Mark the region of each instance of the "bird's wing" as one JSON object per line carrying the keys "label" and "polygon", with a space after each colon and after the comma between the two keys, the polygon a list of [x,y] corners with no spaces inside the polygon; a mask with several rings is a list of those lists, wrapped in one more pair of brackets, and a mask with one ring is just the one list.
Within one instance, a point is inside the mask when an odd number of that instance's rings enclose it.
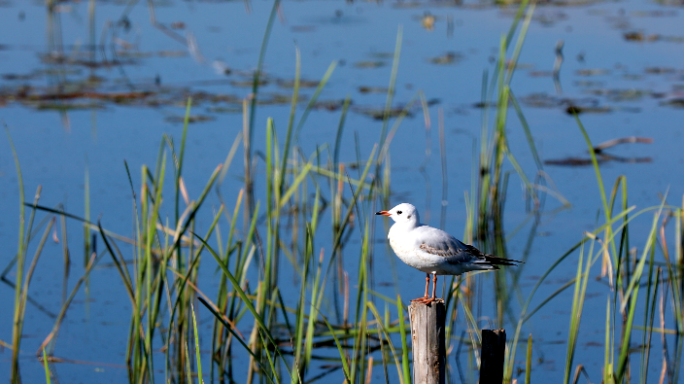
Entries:
{"label": "bird's wing", "polygon": [[454,237],[439,229],[426,226],[422,226],[415,229],[420,239],[418,246],[420,249],[434,255],[445,257],[450,264],[458,264],[480,260],[485,261],[485,255],[476,248],[463,243]]}

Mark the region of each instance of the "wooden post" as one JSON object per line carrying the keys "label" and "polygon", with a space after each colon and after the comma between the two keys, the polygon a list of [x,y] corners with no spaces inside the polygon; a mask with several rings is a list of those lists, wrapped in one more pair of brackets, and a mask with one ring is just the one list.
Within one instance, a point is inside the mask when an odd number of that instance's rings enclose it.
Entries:
{"label": "wooden post", "polygon": [[445,384],[446,363],[445,336],[445,307],[444,300],[438,299],[429,304],[412,303],[408,308],[411,326],[413,365],[413,384]]}
{"label": "wooden post", "polygon": [[506,336],[504,329],[494,330],[490,330],[482,329],[482,349],[481,354],[480,377],[479,384],[500,384],[503,382],[504,370],[504,363]]}

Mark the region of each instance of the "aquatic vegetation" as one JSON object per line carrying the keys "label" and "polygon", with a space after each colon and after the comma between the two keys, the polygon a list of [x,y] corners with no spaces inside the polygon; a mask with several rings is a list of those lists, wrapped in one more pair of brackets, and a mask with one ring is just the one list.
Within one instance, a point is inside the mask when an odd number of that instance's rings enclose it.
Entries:
{"label": "aquatic vegetation", "polygon": [[[93,218],[90,212],[91,174],[84,172],[84,217],[62,207],[43,204],[40,188],[31,202],[26,201],[19,154],[10,142],[20,191],[19,236],[15,256],[2,273],[2,280],[14,287],[13,338],[1,345],[12,350],[10,381],[20,383],[20,357],[33,357],[22,342],[27,311],[41,311],[28,290],[45,245],[51,238],[61,246],[64,260],[62,300],[57,313],[49,313],[53,325],[36,352],[49,383],[60,360],[55,353],[61,327],[77,296],[88,289],[94,269],[102,267],[119,279],[113,288],[126,296],[129,319],[128,333],[112,336],[126,339],[124,365],[130,382],[366,382],[381,376],[387,382],[410,383],[410,343],[407,337],[406,297],[387,295],[382,284],[398,286],[402,280],[378,281],[378,269],[392,270],[393,259],[378,251],[376,222],[371,214],[396,198],[392,171],[393,140],[409,116],[422,116],[428,134],[432,124],[429,107],[439,103],[418,91],[406,104],[394,101],[404,32],[399,29],[393,54],[376,54],[391,70],[388,87],[359,89],[361,93],[385,92],[385,107],[369,108],[353,104],[350,97],[338,100],[318,99],[337,66],[332,62],[319,81],[302,81],[299,51],[293,81],[271,78],[262,71],[263,57],[279,6],[274,2],[256,70],[232,84],[252,88],[248,97],[161,87],[157,91],[68,93],[55,104],[50,92],[25,92],[24,102],[34,101],[45,108],[103,107],[109,103],[132,105],[176,105],[182,100],[186,108],[184,117],[168,117],[184,125],[179,137],[162,136],[153,166],[124,164],[131,193],[132,236],[113,232],[107,218]],[[534,324],[552,302],[563,301],[568,331],[562,334],[562,353],[554,357],[565,383],[576,382],[582,373],[595,382],[613,383],[679,380],[684,320],[682,207],[668,204],[666,195],[657,206],[636,210],[628,192],[626,176],[620,176],[608,190],[600,166],[610,147],[623,142],[649,143],[649,138],[632,138],[594,145],[577,115],[593,106],[593,98],[582,105],[576,99],[548,96],[516,98],[512,81],[535,7],[524,0],[515,14],[510,31],[501,38],[494,71],[483,74],[481,100],[476,104],[482,114],[481,134],[474,139],[470,189],[463,198],[467,221],[462,239],[491,254],[529,261],[542,219],[570,205],[544,168],[555,160],[543,160],[535,144],[534,127],[527,122],[520,103],[564,109],[577,123],[577,136],[584,140],[589,154],[580,161],[594,170],[599,193],[586,191],[586,199],[598,198],[601,208],[596,223],[562,254],[544,253],[551,265],[540,275],[524,280],[523,268],[450,278],[445,290],[448,325],[446,333],[451,376],[470,383],[478,366],[481,327],[507,327],[510,336],[505,369],[507,382],[532,379],[545,358],[535,347],[544,342]],[[201,176],[206,183],[194,191],[185,184],[199,172],[188,168],[187,142],[194,137],[188,124],[212,118],[199,111],[242,113],[243,123],[223,161]],[[583,327],[598,316],[588,315],[589,295],[600,295],[606,314],[601,313],[603,361],[595,371],[581,355]],[[310,134],[307,118],[313,109],[326,109],[338,119],[334,138],[306,153],[299,138]],[[349,112],[365,113],[382,123],[373,147],[345,147]],[[447,201],[448,152],[454,149],[446,139],[443,109],[438,109],[437,127],[441,180],[425,181],[440,188],[442,203]],[[504,219],[515,180],[527,208],[516,229],[505,228]],[[286,120],[270,119],[261,126],[254,116],[263,103],[290,106]],[[554,271],[569,263],[576,271],[571,279],[554,286],[547,285]],[[76,247],[83,248],[83,275],[69,277],[69,269]],[[67,221],[82,226],[84,243],[75,245],[67,237]],[[532,166],[522,163],[511,136],[521,137]],[[269,84],[292,89],[289,94],[269,93]],[[608,76],[608,70],[587,71],[582,76]],[[492,302],[482,302],[482,290],[491,290]],[[442,204],[439,223],[444,228],[446,204]],[[304,87],[315,89],[309,97],[300,93]],[[522,247],[510,247],[512,236]],[[557,208],[546,210],[551,200]],[[263,142],[254,138],[263,132]]]}

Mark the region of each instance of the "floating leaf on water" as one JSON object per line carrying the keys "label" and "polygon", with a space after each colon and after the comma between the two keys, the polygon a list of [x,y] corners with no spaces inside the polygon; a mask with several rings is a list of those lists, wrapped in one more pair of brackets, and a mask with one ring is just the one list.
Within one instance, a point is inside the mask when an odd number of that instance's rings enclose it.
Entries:
{"label": "floating leaf on water", "polygon": [[384,94],[388,92],[388,88],[384,87],[383,87],[361,86],[359,88],[358,86],[358,91],[363,94]]}
{"label": "floating leaf on water", "polygon": [[425,6],[425,4],[419,1],[403,1],[401,2],[396,2],[391,5],[395,8],[404,9],[409,9],[423,7]]}
{"label": "floating leaf on water", "polygon": [[[299,88],[316,88],[321,83],[318,81],[312,80],[300,79],[299,84]],[[282,88],[287,88],[289,89],[294,88],[295,81],[291,79],[286,80],[280,79],[275,83]]]}
{"label": "floating leaf on water", "polygon": [[103,105],[96,103],[75,103],[67,102],[69,103],[59,102],[41,102],[34,105],[39,110],[57,110],[61,111],[76,110],[85,110],[100,109],[104,109]]}
{"label": "floating leaf on water", "polygon": [[627,32],[623,34],[624,39],[628,41],[635,41],[639,42],[646,41],[656,41],[660,39],[660,36],[656,34],[646,35],[643,32],[639,31],[635,31],[633,32]]}
{"label": "floating leaf on water", "polygon": [[610,101],[634,101],[642,99],[645,96],[650,96],[651,92],[647,90],[633,89],[592,89],[590,90],[585,90],[584,93],[590,94],[598,96],[603,96],[607,97]]}
{"label": "floating leaf on water", "polygon": [[[592,158],[585,158],[569,157],[562,159],[551,159],[543,161],[546,165],[565,166],[589,166],[593,164]],[[610,161],[625,163],[649,163],[653,160],[649,157],[625,157],[610,155],[598,155],[596,161],[600,164]]]}
{"label": "floating leaf on water", "polygon": [[582,69],[576,71],[576,75],[581,76],[597,76],[610,74],[610,70],[606,69]]}
{"label": "floating leaf on water", "polygon": [[[352,109],[356,112],[365,115],[374,119],[375,120],[383,120],[385,116],[385,108],[359,107]],[[387,113],[388,117],[391,118],[398,117],[405,113],[407,117],[413,117],[413,112],[409,110],[410,111],[405,111],[403,107],[395,107],[390,109]]]}
{"label": "floating leaf on water", "polygon": [[60,93],[53,93],[30,95],[26,97],[28,99],[40,101],[41,100],[67,100],[85,98],[107,100],[117,102],[122,102],[143,99],[153,95],[153,92],[144,91],[142,92],[114,92],[110,93],[94,92],[82,92]]}
{"label": "floating leaf on water", "polygon": [[32,73],[26,74],[4,74],[1,76],[3,80],[14,81],[25,81],[34,79],[40,76],[40,74],[36,72]]}
{"label": "floating leaf on water", "polygon": [[558,11],[548,11],[542,12],[537,13],[533,16],[533,20],[536,21],[545,26],[550,26],[554,25],[559,22],[566,20],[569,17],[564,12]]}
{"label": "floating leaf on water", "polygon": [[670,106],[676,108],[684,108],[684,98],[676,98],[661,102],[660,105],[666,106]]}
{"label": "floating leaf on water", "polygon": [[128,50],[117,50],[116,52],[116,56],[119,57],[127,58],[132,59],[142,59],[147,58],[154,57],[155,54],[152,52],[147,52]]}
{"label": "floating leaf on water", "polygon": [[607,106],[597,107],[584,107],[573,105],[571,105],[566,108],[566,113],[571,115],[585,113],[607,113],[612,111],[613,109]]}
{"label": "floating leaf on water", "polygon": [[382,61],[362,61],[354,63],[354,67],[359,68],[365,69],[372,68],[377,68],[382,67],[386,65],[386,63]]}
{"label": "floating leaf on water", "polygon": [[[641,137],[625,137],[616,139],[609,140],[595,146],[594,151],[597,156],[597,161],[601,163],[609,161],[613,161],[625,163],[642,163],[651,162],[651,157],[625,157],[613,155],[605,152],[608,149],[621,144],[634,143],[650,144],[653,142],[653,138]],[[568,157],[561,159],[553,159],[545,160],[545,164],[549,165],[568,166],[588,166],[594,163],[591,158]]]}
{"label": "floating leaf on water", "polygon": [[73,56],[74,55],[67,56],[64,54],[54,52],[40,56],[41,61],[48,64],[58,64],[82,66],[92,69],[117,67],[120,66],[137,64],[134,60],[113,60],[95,61],[83,55]]}
{"label": "floating leaf on water", "polygon": [[638,11],[634,11],[630,12],[630,16],[637,17],[673,17],[677,16],[677,12],[672,10],[667,11],[659,10],[640,10]]}
{"label": "floating leaf on water", "polygon": [[568,166],[587,166],[592,164],[592,160],[587,158],[568,157],[563,159],[553,159],[545,160],[544,163],[545,165]]}
{"label": "floating leaf on water", "polygon": [[[321,109],[331,111],[336,111],[340,109],[341,109],[344,104],[344,100],[323,100],[315,103],[313,106],[314,109]],[[350,99],[350,104],[354,103]]]}
{"label": "floating leaf on water", "polygon": [[[254,81],[252,79],[249,79],[245,80],[234,80],[230,82],[231,85],[235,87],[244,87],[248,88],[253,86]],[[266,79],[262,78],[260,78],[257,85],[262,86],[266,85],[270,82]]]}
{"label": "floating leaf on water", "polygon": [[[209,102],[216,103],[220,103],[220,102],[232,104],[242,105],[243,98],[240,97],[236,95],[222,94],[211,94],[211,96],[208,100]],[[194,95],[193,97],[193,101],[195,99]]]}
{"label": "floating leaf on water", "polygon": [[62,68],[52,67],[54,68],[49,68],[41,70],[40,69],[36,71],[36,73],[48,75],[78,75],[82,73],[83,71],[82,69],[74,68]]}
{"label": "floating leaf on water", "polygon": [[684,41],[684,37],[682,36],[659,36],[659,40],[662,41],[678,43],[683,43]]}
{"label": "floating leaf on water", "polygon": [[675,69],[674,68],[666,67],[646,67],[644,71],[645,73],[650,74],[670,74],[675,73]]}
{"label": "floating leaf on water", "polygon": [[369,57],[377,59],[391,59],[394,57],[394,53],[392,52],[372,52],[368,54],[368,58]]}
{"label": "floating leaf on water", "polygon": [[[206,115],[190,115],[188,118],[188,122],[191,123],[203,122],[212,121],[216,118]],[[177,115],[173,116],[170,116],[165,119],[166,121],[174,123],[184,123],[185,121],[185,116]]]}
{"label": "floating leaf on water", "polygon": [[[284,94],[270,93],[272,94],[261,95],[257,97],[257,104],[262,105],[275,105],[290,104],[292,101],[292,94]],[[299,95],[298,102],[306,101],[306,97],[303,95]]]}
{"label": "floating leaf on water", "polygon": [[529,95],[521,97],[520,100],[525,104],[532,107],[553,108],[563,107],[567,113],[599,112],[604,111],[606,107],[599,107],[599,100],[595,98],[566,98],[551,96],[545,93],[534,93]]}
{"label": "floating leaf on water", "polygon": [[579,80],[574,82],[574,85],[580,87],[599,87],[604,85],[604,82],[600,81],[583,80]]}
{"label": "floating leaf on water", "polygon": [[497,104],[492,102],[477,102],[472,105],[473,108],[481,109],[479,108],[496,108]]}
{"label": "floating leaf on water", "polygon": [[459,53],[453,52],[449,52],[443,55],[431,58],[429,60],[431,63],[439,65],[446,65],[454,63],[463,59],[463,55]]}
{"label": "floating leaf on water", "polygon": [[[562,101],[545,93],[534,93],[529,95],[521,97],[520,101],[529,106],[535,107],[548,108],[554,108],[562,105]],[[489,106],[494,107],[494,104]]]}
{"label": "floating leaf on water", "polygon": [[242,113],[243,111],[242,107],[240,106],[231,107],[213,106],[214,107],[209,107],[207,108],[207,112],[214,113]]}

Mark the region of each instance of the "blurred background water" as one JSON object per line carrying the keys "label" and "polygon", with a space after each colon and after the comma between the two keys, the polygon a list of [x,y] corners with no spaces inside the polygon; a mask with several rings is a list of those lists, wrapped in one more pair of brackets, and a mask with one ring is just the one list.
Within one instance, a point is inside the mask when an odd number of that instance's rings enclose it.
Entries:
{"label": "blurred background water", "polygon": [[[193,96],[192,119],[188,132],[184,178],[189,194],[198,196],[212,171],[224,161],[243,123],[242,100],[248,96],[272,2],[260,1],[170,1],[150,2],[96,1],[92,14],[88,2],[59,1],[50,8],[39,2],[2,1],[0,7],[0,118],[15,143],[24,178],[28,202],[42,185],[41,204],[83,216],[86,172],[89,178],[91,215],[112,231],[129,236],[134,234],[132,195],[123,161],[130,165],[134,184],[139,188],[141,165],[154,166],[163,133],[180,140],[187,96]],[[422,220],[460,237],[465,225],[465,192],[471,189],[471,176],[483,120],[481,101],[483,74],[493,72],[502,36],[509,31],[517,6],[484,2],[401,2],[283,1],[265,53],[264,78],[255,119],[254,151],[264,151],[266,119],[272,117],[281,136],[288,120],[297,49],[301,52],[302,78],[313,83],[301,89],[300,113],[331,62],[337,65],[300,134],[298,144],[306,156],[335,139],[342,101],[347,95],[353,100],[342,140],[341,163],[365,160],[377,139],[383,122],[372,115],[384,107],[398,31],[403,35],[394,105],[401,108],[421,90],[429,104],[430,130],[418,104],[401,124],[390,146],[392,204],[408,201],[420,208]],[[617,2],[589,1],[538,3],[511,86],[522,105],[552,189],[565,201],[549,195],[520,284],[524,292],[562,254],[600,223],[601,205],[593,169],[583,163],[590,155],[570,108],[576,109],[594,144],[622,137],[642,137],[653,141],[612,147],[601,169],[609,187],[620,174],[627,177],[631,201],[638,209],[659,204],[666,192],[669,202],[677,206],[684,191],[682,138],[684,97],[684,34],[681,4],[629,0]],[[63,325],[55,354],[68,362],[55,365],[60,382],[121,382],[127,379],[124,360],[131,309],[114,268],[102,264],[92,273],[87,292],[80,292]],[[30,294],[39,306],[28,306],[21,357],[23,382],[37,382],[45,377],[33,354],[52,327],[62,296],[62,245],[50,240],[36,271]],[[570,289],[533,317],[524,327],[534,330],[536,358],[533,377],[541,382],[558,381],[562,371],[568,328]],[[19,210],[18,181],[7,135],[0,135],[0,259],[3,269],[15,254]],[[399,262],[385,243],[385,225],[377,225],[374,276],[379,293],[410,298],[422,294],[424,275]],[[606,285],[592,282],[589,288],[577,359],[597,383],[601,378]],[[510,258],[520,258],[530,228],[522,184],[512,176],[506,203],[505,228],[512,233],[507,244]],[[510,149],[532,179],[536,168],[518,119],[511,108],[507,125]],[[0,340],[10,342],[14,290],[7,284],[0,285]],[[233,202],[242,186],[242,157],[237,155],[220,190],[224,200]],[[576,276],[575,258],[549,280],[549,293]],[[443,123],[448,191],[443,200],[438,125]],[[214,266],[205,265],[203,288],[210,292],[218,284]],[[81,224],[69,222],[70,242],[83,244]],[[78,247],[73,247],[74,277],[84,273]],[[0,372],[9,372],[10,351],[0,351]],[[202,332],[211,332],[211,314],[199,313]],[[350,280],[355,281],[354,252],[346,251]],[[651,217],[635,222],[633,232],[647,232]],[[256,185],[264,183],[264,167],[256,165]],[[81,94],[71,100],[51,96],[70,92]],[[211,223],[210,212],[197,220],[206,227]],[[481,325],[487,325],[487,305],[483,305]],[[219,199],[213,192],[207,202],[218,207]],[[360,247],[354,234],[347,249]],[[318,247],[332,247],[318,239]],[[492,295],[484,288],[483,301]]]}

